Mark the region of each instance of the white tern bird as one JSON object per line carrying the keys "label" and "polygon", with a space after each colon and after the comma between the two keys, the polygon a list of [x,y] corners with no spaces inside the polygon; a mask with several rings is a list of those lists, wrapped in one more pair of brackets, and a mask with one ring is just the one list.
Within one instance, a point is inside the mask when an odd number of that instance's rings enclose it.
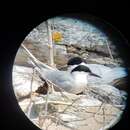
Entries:
{"label": "white tern bird", "polygon": [[36,69],[38,73],[39,73],[42,78],[46,80],[46,79],[50,81],[59,87],[68,92],[71,93],[77,94],[83,92],[86,87],[88,82],[87,80],[87,76],[89,75],[93,75],[99,78],[101,77],[97,75],[92,72],[91,71],[87,66],[81,65],[78,66],[73,69],[69,72],[70,71],[61,71],[57,69],[55,69],[41,62],[34,57],[24,45],[21,46],[25,49],[25,50],[31,59],[33,65],[36,66]]}

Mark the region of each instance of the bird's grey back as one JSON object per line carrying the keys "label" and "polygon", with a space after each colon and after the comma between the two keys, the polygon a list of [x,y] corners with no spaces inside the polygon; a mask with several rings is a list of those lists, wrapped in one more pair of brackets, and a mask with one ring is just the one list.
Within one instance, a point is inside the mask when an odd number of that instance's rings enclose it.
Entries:
{"label": "bird's grey back", "polygon": [[49,80],[51,81],[59,87],[66,90],[67,91],[68,91],[72,88],[74,84],[71,84],[75,81],[74,80],[72,76],[69,72],[56,70],[52,70],[42,69],[41,74],[42,72],[43,77],[45,77]]}

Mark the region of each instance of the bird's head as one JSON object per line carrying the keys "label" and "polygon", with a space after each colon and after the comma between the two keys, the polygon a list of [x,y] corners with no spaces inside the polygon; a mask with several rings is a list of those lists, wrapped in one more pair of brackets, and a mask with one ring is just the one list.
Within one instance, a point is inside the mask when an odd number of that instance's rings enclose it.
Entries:
{"label": "bird's head", "polygon": [[82,63],[83,62],[85,61],[81,58],[79,57],[74,57],[70,59],[67,64],[69,66],[74,65],[78,65]]}
{"label": "bird's head", "polygon": [[84,64],[85,64],[85,60],[79,57],[74,57],[70,59],[69,59],[67,64],[68,68],[68,71],[71,71],[72,70],[79,65]]}
{"label": "bird's head", "polygon": [[95,74],[86,66],[82,65],[78,65],[78,66],[71,70],[71,73],[76,73],[74,72],[81,74],[82,73],[83,74],[95,76],[99,78],[101,78],[99,75]]}

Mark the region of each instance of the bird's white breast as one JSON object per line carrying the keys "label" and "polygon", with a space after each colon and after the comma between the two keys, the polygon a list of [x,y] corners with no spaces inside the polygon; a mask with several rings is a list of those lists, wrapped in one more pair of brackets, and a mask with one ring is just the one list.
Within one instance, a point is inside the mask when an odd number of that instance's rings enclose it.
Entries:
{"label": "bird's white breast", "polygon": [[72,93],[79,93],[83,91],[87,85],[87,74],[83,72],[74,72],[73,75],[74,80],[75,84],[74,82],[74,87],[72,91],[74,92]]}

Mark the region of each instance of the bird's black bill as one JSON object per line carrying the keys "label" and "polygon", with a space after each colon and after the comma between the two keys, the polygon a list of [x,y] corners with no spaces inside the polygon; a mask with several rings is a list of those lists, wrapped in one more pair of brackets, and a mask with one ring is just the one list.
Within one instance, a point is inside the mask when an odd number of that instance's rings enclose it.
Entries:
{"label": "bird's black bill", "polygon": [[99,78],[102,78],[100,76],[91,72],[90,75],[95,76]]}

